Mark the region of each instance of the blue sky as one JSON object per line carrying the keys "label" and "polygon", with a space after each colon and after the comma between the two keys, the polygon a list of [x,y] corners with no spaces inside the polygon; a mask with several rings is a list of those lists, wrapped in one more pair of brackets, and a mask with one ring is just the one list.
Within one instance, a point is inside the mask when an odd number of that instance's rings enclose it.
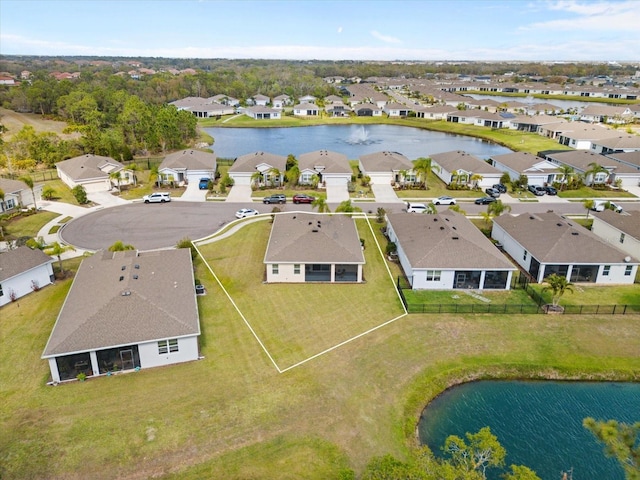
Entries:
{"label": "blue sky", "polygon": [[150,57],[363,60],[471,60],[640,61],[640,0],[549,0],[531,1],[509,0],[423,0],[419,1],[345,0],[233,1],[211,0],[0,0],[0,53],[30,55],[142,56]]}

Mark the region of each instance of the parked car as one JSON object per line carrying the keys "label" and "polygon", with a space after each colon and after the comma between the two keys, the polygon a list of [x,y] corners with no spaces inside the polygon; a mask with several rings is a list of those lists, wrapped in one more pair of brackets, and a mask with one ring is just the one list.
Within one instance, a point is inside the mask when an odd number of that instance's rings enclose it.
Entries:
{"label": "parked car", "polygon": [[453,198],[449,196],[440,196],[440,197],[433,199],[432,202],[436,205],[455,205],[457,201]]}
{"label": "parked car", "polygon": [[608,208],[620,214],[623,210],[621,206],[613,202],[608,201],[604,200],[596,200],[593,205],[592,210],[597,212],[601,212]]}
{"label": "parked car", "polygon": [[238,219],[246,218],[246,217],[258,215],[260,213],[256,210],[247,208],[243,208],[243,209],[238,210],[235,215]]}
{"label": "parked car", "polygon": [[310,204],[311,203],[315,200],[315,197],[309,195],[303,194],[297,194],[293,196],[293,203],[295,204],[306,203]]}
{"label": "parked car", "polygon": [[277,203],[282,204],[286,203],[286,196],[283,194],[274,194],[263,198],[263,203],[266,204],[270,204]]}
{"label": "parked car", "polygon": [[152,203],[161,203],[170,202],[171,198],[169,193],[160,192],[156,192],[151,194],[143,196],[143,200],[145,204]]}
{"label": "parked car", "polygon": [[474,203],[480,205],[484,205],[496,202],[496,198],[492,197],[483,197],[475,200]]}
{"label": "parked car", "polygon": [[427,207],[425,204],[419,203],[413,203],[409,202],[408,204],[407,202],[407,212],[410,213],[424,213],[427,211]]}
{"label": "parked car", "polygon": [[547,195],[557,195],[557,189],[551,186],[545,186],[544,189]]}
{"label": "parked car", "polygon": [[527,187],[529,191],[530,192],[537,196],[542,196],[546,194],[544,187],[535,185],[528,185],[528,187]]}
{"label": "parked car", "polygon": [[485,193],[491,197],[498,198],[499,198],[501,194],[499,190],[495,189],[490,187],[490,188],[485,189]]}
{"label": "parked car", "polygon": [[199,188],[200,190],[204,190],[208,189],[210,180],[209,178],[200,178],[199,183]]}
{"label": "parked car", "polygon": [[495,184],[491,187],[493,188],[501,193],[507,193],[507,188],[504,184],[498,183],[499,184]]}

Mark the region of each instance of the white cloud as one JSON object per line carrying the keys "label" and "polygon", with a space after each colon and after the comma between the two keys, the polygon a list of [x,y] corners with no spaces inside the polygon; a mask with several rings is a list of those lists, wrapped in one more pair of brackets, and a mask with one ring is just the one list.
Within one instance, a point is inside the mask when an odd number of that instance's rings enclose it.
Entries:
{"label": "white cloud", "polygon": [[560,0],[553,2],[547,3],[549,10],[555,12],[563,12],[569,15],[565,18],[534,23],[522,28],[528,30],[548,29],[553,30],[589,30],[595,33],[605,31],[629,31],[637,33],[640,28],[640,6],[637,1],[613,2],[609,1],[593,2],[581,2],[573,0]]}
{"label": "white cloud", "polygon": [[337,33],[340,33],[338,34],[342,33],[343,29],[343,28],[341,25],[339,28],[338,26]]}
{"label": "white cloud", "polygon": [[397,44],[403,43],[399,39],[391,36],[381,34],[380,32],[374,30],[370,32],[372,36],[386,43],[390,43]]}

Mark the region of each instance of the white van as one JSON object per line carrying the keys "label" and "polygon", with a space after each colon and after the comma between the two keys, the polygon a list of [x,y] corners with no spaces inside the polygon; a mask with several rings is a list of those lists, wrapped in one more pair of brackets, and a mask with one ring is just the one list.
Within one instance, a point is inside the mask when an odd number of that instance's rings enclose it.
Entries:
{"label": "white van", "polygon": [[607,209],[607,204],[610,209],[618,213],[622,212],[623,208],[619,205],[613,202],[602,200],[595,200],[593,205],[592,210],[597,212],[601,212]]}
{"label": "white van", "polygon": [[424,213],[427,211],[427,207],[425,204],[421,203],[414,203],[408,202],[407,205],[407,210],[405,210],[409,213]]}

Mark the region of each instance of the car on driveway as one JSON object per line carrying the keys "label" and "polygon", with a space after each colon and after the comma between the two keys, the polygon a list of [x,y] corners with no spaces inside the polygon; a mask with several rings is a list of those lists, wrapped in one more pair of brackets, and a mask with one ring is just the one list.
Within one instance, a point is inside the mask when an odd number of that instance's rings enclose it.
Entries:
{"label": "car on driveway", "polygon": [[528,187],[527,187],[529,191],[530,192],[537,196],[542,196],[546,194],[544,187],[539,186],[535,185],[528,185]]}
{"label": "car on driveway", "polygon": [[545,186],[544,189],[547,195],[557,195],[557,189],[551,186]]}
{"label": "car on driveway", "polygon": [[293,196],[293,203],[295,204],[306,203],[311,204],[315,199],[315,197],[309,195],[303,194],[297,194]]}
{"label": "car on driveway", "polygon": [[202,190],[207,190],[209,186],[210,179],[208,178],[204,178],[204,177],[199,179],[199,189]]}
{"label": "car on driveway", "polygon": [[432,202],[436,205],[455,205],[457,201],[453,198],[449,196],[440,196],[440,197],[433,199]]}
{"label": "car on driveway", "polygon": [[501,193],[507,193],[507,187],[503,184],[499,183],[493,185],[492,188],[499,191]]}
{"label": "car on driveway", "polygon": [[236,218],[240,219],[252,216],[258,215],[260,213],[256,210],[247,208],[244,208],[239,210],[235,213]]}
{"label": "car on driveway", "polygon": [[502,193],[498,190],[494,188],[487,188],[486,190],[485,188],[485,193],[489,196],[496,198],[499,198],[501,194]]}
{"label": "car on driveway", "polygon": [[263,203],[266,204],[273,204],[275,203],[282,204],[286,203],[286,196],[283,194],[274,194],[263,198]]}
{"label": "car on driveway", "polygon": [[496,202],[496,198],[492,197],[482,197],[475,200],[474,203],[478,205],[485,205]]}
{"label": "car on driveway", "polygon": [[171,198],[169,193],[160,192],[156,192],[151,194],[143,196],[143,200],[145,204],[152,203],[161,203],[170,202]]}

